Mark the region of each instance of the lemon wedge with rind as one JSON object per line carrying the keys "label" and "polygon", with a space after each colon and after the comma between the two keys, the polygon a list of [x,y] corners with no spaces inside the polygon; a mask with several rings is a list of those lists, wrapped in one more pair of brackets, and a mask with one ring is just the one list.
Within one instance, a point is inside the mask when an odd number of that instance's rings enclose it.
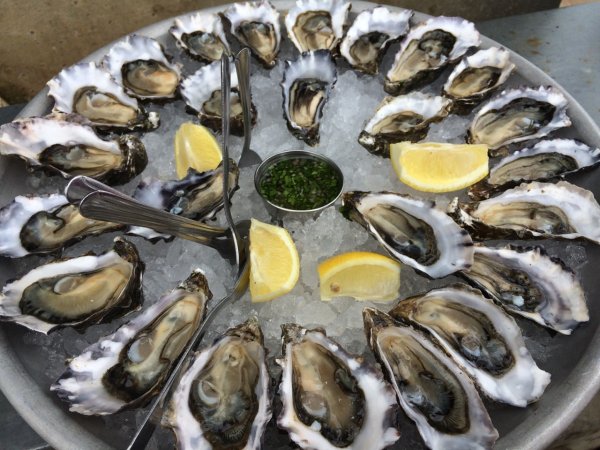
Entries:
{"label": "lemon wedge with rind", "polygon": [[272,300],[289,292],[293,289],[299,279],[300,265],[299,256],[292,237],[286,229],[252,219],[249,236],[250,244],[250,281],[249,286],[252,302],[262,302]]}
{"label": "lemon wedge with rind", "polygon": [[187,122],[179,127],[175,135],[175,140],[174,144],[176,169],[179,178],[185,177],[189,168],[193,168],[199,172],[213,170],[218,167],[222,160],[222,152],[219,144],[212,132],[203,126]]}
{"label": "lemon wedge with rind", "polygon": [[421,191],[439,193],[455,191],[463,189],[474,184],[487,176],[489,172],[489,166],[488,149],[486,145],[476,144],[422,143],[401,142],[390,145],[390,156],[393,167],[400,181],[414,189]]}
{"label": "lemon wedge with rind", "polygon": [[357,300],[390,301],[398,297],[400,285],[400,263],[388,257],[379,254],[368,252],[348,252],[329,258],[318,266],[321,300],[328,301],[335,297],[351,297]]}

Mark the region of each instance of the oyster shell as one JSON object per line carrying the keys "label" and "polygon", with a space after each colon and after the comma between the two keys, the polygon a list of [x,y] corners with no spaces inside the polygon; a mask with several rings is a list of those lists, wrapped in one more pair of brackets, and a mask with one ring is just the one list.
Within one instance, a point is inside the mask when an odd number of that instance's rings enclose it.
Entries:
{"label": "oyster shell", "polygon": [[400,261],[433,278],[439,278],[470,267],[473,261],[473,244],[469,234],[458,226],[442,211],[437,209],[434,202],[416,199],[406,195],[387,192],[374,193],[354,191],[342,194],[343,215],[366,228],[392,256]]}
{"label": "oyster shell", "polygon": [[563,180],[555,184],[551,183],[532,182],[506,191],[496,197],[476,202],[461,203],[456,197],[448,206],[448,213],[458,223],[469,231],[475,239],[525,238],[552,238],[575,239],[584,238],[600,244],[600,207],[591,192]]}
{"label": "oyster shell", "polygon": [[571,122],[566,112],[568,103],[563,94],[555,88],[541,86],[537,88],[529,88],[529,87],[505,90],[490,100],[478,111],[473,120],[468,131],[468,142],[486,144],[490,148],[492,157],[496,155],[498,149],[509,144],[542,137],[557,129],[570,126]]}
{"label": "oyster shell", "polygon": [[203,319],[207,303],[212,296],[205,278],[201,271],[196,271],[177,288],[163,297],[136,317],[96,343],[85,349],[83,353],[70,361],[67,369],[49,389],[56,392],[59,398],[69,404],[69,410],[86,415],[105,415],[145,405],[161,388],[192,335]]}
{"label": "oyster shell", "polygon": [[136,99],[128,96],[121,85],[116,82],[107,71],[98,67],[94,62],[77,64],[64,69],[55,77],[47,83],[49,90],[48,95],[55,100],[54,111],[79,114],[87,118],[95,126],[103,128],[126,128],[130,129],[139,128],[148,130],[156,128],[160,120],[155,112],[147,113],[138,103]]}
{"label": "oyster shell", "polygon": [[176,40],[178,46],[187,51],[191,56],[207,62],[220,61],[222,54],[230,54],[230,48],[225,35],[221,19],[218,14],[210,14],[200,12],[176,18],[174,24],[169,31]]}
{"label": "oyster shell", "polygon": [[402,300],[388,313],[393,317],[427,330],[462,368],[473,377],[477,384],[485,394],[494,400],[522,407],[539,399],[550,381],[550,374],[538,368],[526,347],[519,327],[513,319],[491,301],[482,296],[479,291],[462,284],[456,284]]}
{"label": "oyster shell", "polygon": [[0,210],[0,256],[15,257],[20,257],[30,254],[53,253],[86,237],[123,229],[122,225],[114,223],[94,220],[85,218],[80,214],[77,206],[70,204],[64,195],[52,194],[38,197],[26,196],[17,196],[11,203]]}
{"label": "oyster shell", "polygon": [[490,170],[488,178],[487,178],[469,188],[469,196],[473,199],[487,198],[500,191],[517,186],[522,182],[551,180],[584,169],[595,167],[600,163],[600,149],[594,149],[580,142],[569,139],[542,140],[532,147],[519,150],[501,160]]}
{"label": "oyster shell", "polygon": [[382,156],[389,157],[390,151],[389,147],[391,143],[408,140],[416,142],[425,138],[428,132],[430,124],[443,120],[448,114],[451,105],[451,101],[443,97],[424,94],[420,92],[415,92],[410,94],[394,97],[386,97],[378,107],[373,117],[369,120],[358,138],[358,142],[370,152]]}
{"label": "oyster shell", "polygon": [[385,76],[384,90],[390,94],[395,95],[403,94],[423,86],[435,80],[446,66],[453,63],[462,57],[469,48],[478,46],[480,42],[480,36],[473,23],[461,18],[440,16],[431,18],[411,29],[402,42],[400,49],[396,55],[392,66]]}
{"label": "oyster shell", "polygon": [[337,79],[337,73],[335,65],[330,53],[326,51],[316,51],[302,54],[294,61],[286,61],[282,83],[284,116],[287,122],[288,128],[294,136],[312,146],[316,145],[319,141],[319,128],[324,106]]}
{"label": "oyster shell", "polygon": [[275,7],[267,0],[262,0],[253,2],[235,3],[224,12],[225,18],[229,21],[231,32],[243,46],[247,46],[267,69],[275,66],[281,40],[279,13]]}
{"label": "oyster shell", "polygon": [[350,1],[342,0],[296,0],[295,6],[288,11],[285,20],[285,25],[290,39],[300,53],[318,50],[326,50],[335,52],[344,34],[344,28],[351,5]]}
{"label": "oyster shell", "polygon": [[290,433],[291,439],[303,449],[316,449],[331,450],[335,448],[380,450],[395,442],[399,436],[394,424],[397,405],[394,392],[372,368],[360,359],[353,357],[319,330],[308,330],[296,324],[283,324],[282,328],[283,358],[279,362],[283,371],[279,392],[283,406],[277,425]]}
{"label": "oyster shell", "polygon": [[453,113],[466,114],[475,106],[490,95],[504,83],[514,70],[515,66],[510,60],[510,54],[505,48],[492,47],[484,50],[480,50],[474,54],[466,57],[454,68],[443,88],[443,94],[453,100]]}
{"label": "oyster shell", "polygon": [[548,256],[542,247],[521,247],[509,245],[501,248],[490,248],[477,245],[474,252],[474,262],[470,269],[461,273],[466,280],[480,289],[509,312],[520,315],[563,334],[570,335],[579,323],[588,321],[589,317],[585,293],[576,275],[559,259]]}
{"label": "oyster shell", "polygon": [[[203,67],[190,76],[184,79],[181,84],[181,94],[189,108],[197,113],[201,123],[217,132],[221,131],[222,112],[221,105],[221,63],[217,61]],[[237,75],[233,64],[231,70],[231,100],[230,123],[232,133],[239,136],[243,136],[243,111],[237,89],[238,83]],[[252,125],[256,125],[256,107],[251,103],[251,117]]]}
{"label": "oyster shell", "polygon": [[80,257],[61,259],[44,264],[30,271],[19,279],[5,285],[0,296],[0,319],[17,323],[31,329],[45,334],[58,328],[67,327],[84,328],[97,323],[106,322],[139,308],[143,300],[141,286],[144,265],[134,245],[123,239],[116,237],[113,249],[98,256],[89,254]]}
{"label": "oyster shell", "polygon": [[263,346],[263,336],[258,322],[254,317],[246,322],[228,330],[211,346],[199,352],[190,368],[184,373],[173,394],[168,408],[163,419],[163,424],[173,429],[177,439],[179,449],[186,450],[237,448],[251,450],[260,450],[263,434],[272,414],[269,395],[270,378],[266,364],[266,352]]}
{"label": "oyster shell", "polygon": [[112,185],[126,183],[143,171],[148,161],[144,145],[136,136],[122,135],[110,140],[100,139],[91,127],[79,116],[56,114],[49,116],[18,119],[0,127],[0,155],[15,155],[26,161],[30,168],[45,168],[52,173],[57,173],[66,178],[82,175],[88,176]]}
{"label": "oyster shell", "polygon": [[127,94],[143,99],[166,99],[175,97],[181,77],[179,66],[170,62],[161,44],[153,38],[133,34],[129,36],[112,46],[108,53],[103,59],[102,64],[115,80],[125,88]]}
{"label": "oyster shell", "polygon": [[400,404],[407,415],[415,422],[426,445],[433,450],[475,450],[491,448],[498,437],[498,433],[495,429],[473,383],[464,371],[457,366],[451,358],[421,332],[410,326],[394,321],[388,314],[372,308],[364,308],[363,313],[364,325],[368,343],[394,388]]}
{"label": "oyster shell", "polygon": [[412,10],[403,10],[395,13],[382,5],[369,10],[365,10],[358,14],[340,45],[340,53],[355,69],[368,74],[377,74],[379,64],[388,45],[405,35],[409,27],[409,21],[413,14]]}

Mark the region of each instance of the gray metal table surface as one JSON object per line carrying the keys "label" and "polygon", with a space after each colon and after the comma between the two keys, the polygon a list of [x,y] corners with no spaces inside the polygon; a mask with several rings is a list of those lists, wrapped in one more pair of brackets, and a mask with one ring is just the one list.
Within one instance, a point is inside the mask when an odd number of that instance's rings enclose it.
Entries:
{"label": "gray metal table surface", "polygon": [[[600,2],[590,4],[552,10],[486,21],[476,24],[481,33],[499,42],[530,60],[558,82],[582,105],[596,122],[600,123],[600,55],[597,45],[600,40],[600,28],[597,21],[600,16]],[[44,441],[21,419],[0,392],[0,415],[3,419],[0,423],[0,448],[7,450],[38,449],[46,447]],[[0,109],[0,122],[8,121],[20,110],[14,107]]]}

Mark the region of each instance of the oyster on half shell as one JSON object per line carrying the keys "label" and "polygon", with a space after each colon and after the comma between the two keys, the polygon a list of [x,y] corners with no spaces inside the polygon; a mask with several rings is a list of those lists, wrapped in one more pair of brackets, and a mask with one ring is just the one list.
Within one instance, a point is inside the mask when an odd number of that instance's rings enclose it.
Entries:
{"label": "oyster on half shell", "polygon": [[105,415],[145,405],[151,397],[158,393],[194,332],[203,320],[207,303],[212,296],[205,277],[201,271],[197,270],[177,288],[163,297],[136,317],[119,328],[112,334],[101,339],[69,362],[68,368],[50,388],[64,401],[68,403],[70,411],[86,415]]}
{"label": "oyster on half shell", "polygon": [[230,54],[230,48],[226,38],[221,19],[218,14],[211,14],[200,12],[177,18],[169,31],[176,40],[178,45],[187,51],[191,56],[207,62],[220,61],[222,54]]}
{"label": "oyster on half shell", "polygon": [[246,322],[228,330],[209,347],[197,353],[192,364],[183,374],[172,396],[162,423],[172,429],[176,436],[179,450],[239,449],[259,450],[265,429],[272,415],[269,392],[270,378],[266,364],[266,352],[263,345],[263,336],[257,318],[251,318]]}
{"label": "oyster on half shell", "polygon": [[139,308],[143,299],[141,285],[144,266],[134,245],[123,239],[116,237],[113,249],[98,256],[89,254],[80,257],[61,259],[44,264],[32,270],[17,280],[6,284],[0,294],[0,320],[15,322],[28,328],[45,334],[58,328],[67,327],[84,328],[97,323],[106,322]]}

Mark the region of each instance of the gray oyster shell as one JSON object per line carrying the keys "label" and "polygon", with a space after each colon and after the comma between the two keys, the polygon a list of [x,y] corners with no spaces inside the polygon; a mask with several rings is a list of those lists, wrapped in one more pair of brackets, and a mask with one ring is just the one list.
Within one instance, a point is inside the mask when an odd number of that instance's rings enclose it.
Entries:
{"label": "gray oyster shell", "polygon": [[68,403],[70,411],[86,415],[108,415],[127,409],[143,406],[160,391],[172,368],[182,353],[195,330],[203,320],[207,303],[212,296],[203,273],[197,270],[177,288],[163,297],[136,317],[119,328],[112,334],[85,349],[83,353],[70,361],[67,369],[50,388],[62,400]]}
{"label": "gray oyster shell", "polygon": [[590,147],[580,142],[570,139],[554,139],[537,142],[534,146],[517,151],[510,155],[503,158],[491,168],[487,178],[472,186],[468,193],[471,198],[475,200],[487,198],[503,190],[517,186],[523,182],[534,181],[550,181],[581,170],[596,167],[600,162],[600,149]]}
{"label": "gray oyster shell", "polygon": [[561,181],[555,184],[551,183],[531,182],[506,191],[495,197],[477,202],[462,203],[456,198],[449,204],[447,212],[456,222],[469,231],[474,239],[518,239],[541,238],[584,239],[600,244],[600,206],[594,198],[593,193],[565,181]]}
{"label": "gray oyster shell", "polygon": [[144,145],[137,137],[125,134],[109,140],[99,138],[91,126],[80,116],[54,114],[49,116],[18,119],[0,127],[0,155],[14,155],[24,159],[30,168],[42,168],[51,173],[57,173],[66,178],[82,175],[88,176],[111,185],[126,183],[143,171],[147,164],[147,156]]}
{"label": "gray oyster shell", "polygon": [[210,63],[214,61],[220,61],[222,54],[230,54],[230,48],[226,38],[222,23],[221,18],[218,14],[211,14],[199,12],[177,18],[169,31],[176,40],[178,46],[184,49],[193,57]]}
{"label": "gray oyster shell", "polygon": [[71,327],[82,329],[95,324],[109,321],[139,308],[143,300],[141,284],[144,266],[134,245],[123,239],[116,237],[113,249],[99,255],[87,254],[83,256],[56,260],[42,265],[30,271],[19,279],[6,284],[0,294],[0,319],[22,325],[32,330],[46,334],[58,328]]}
{"label": "gray oyster shell", "polygon": [[53,253],[86,237],[123,229],[122,225],[114,223],[101,221],[85,218],[80,214],[77,206],[69,203],[65,196],[58,194],[51,194],[42,196],[18,196],[8,205],[0,209],[0,255],[14,258],[34,254]]}
{"label": "gray oyster shell", "polygon": [[228,330],[209,347],[197,353],[192,364],[183,374],[173,394],[162,422],[166,426],[172,429],[176,436],[179,450],[210,450],[214,448],[242,448],[248,450],[259,450],[264,432],[272,414],[269,389],[270,379],[266,364],[266,352],[263,345],[263,337],[257,318],[251,318],[246,322]]}
{"label": "gray oyster shell", "polygon": [[377,239],[389,254],[401,262],[410,266],[432,278],[439,278],[470,267],[473,261],[473,244],[469,234],[455,223],[441,210],[437,208],[434,202],[417,199],[406,195],[387,192],[378,192],[374,193],[354,191],[342,194],[342,212],[348,218],[358,223]]}
{"label": "gray oyster shell", "polygon": [[520,329],[512,317],[506,314],[504,310],[482,295],[479,291],[462,284],[456,284],[402,300],[388,313],[396,319],[404,321],[427,331],[462,368],[472,377],[483,392],[494,400],[522,407],[539,399],[550,381],[550,374],[538,368],[526,347]]}
{"label": "gray oyster shell", "polygon": [[309,330],[295,324],[283,324],[282,328],[283,356],[278,362],[283,370],[279,391],[283,407],[277,421],[279,427],[289,432],[291,438],[300,448],[333,450],[340,447],[349,450],[380,450],[394,443],[400,435],[394,427],[397,406],[394,392],[379,373],[361,359],[354,357],[325,335],[323,330]]}
{"label": "gray oyster shell", "polygon": [[364,325],[368,344],[383,368],[386,377],[395,389],[400,405],[410,419],[416,423],[418,430],[426,445],[433,450],[474,450],[491,449],[497,439],[498,435],[475,387],[466,372],[462,369],[437,345],[424,334],[411,326],[394,321],[388,314],[373,308],[364,308],[363,313]]}
{"label": "gray oyster shell", "polygon": [[569,335],[580,323],[589,321],[585,292],[575,273],[571,270],[559,259],[548,256],[542,247],[521,247],[510,245],[499,248],[492,248],[476,245],[474,255],[474,262],[470,269],[461,273],[464,278],[511,313],[522,316],[563,334]]}

